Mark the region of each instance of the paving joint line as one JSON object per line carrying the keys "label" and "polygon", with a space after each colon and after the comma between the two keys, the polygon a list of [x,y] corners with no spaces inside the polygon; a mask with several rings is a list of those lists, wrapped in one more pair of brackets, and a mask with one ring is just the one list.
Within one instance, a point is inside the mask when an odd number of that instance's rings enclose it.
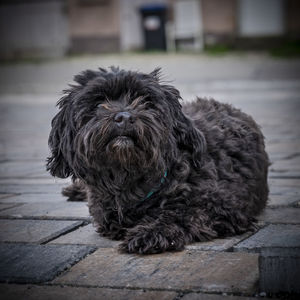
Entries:
{"label": "paving joint line", "polygon": [[299,200],[300,202],[300,196],[299,199],[294,201],[294,202],[291,203],[286,205],[281,204],[275,205],[277,204],[267,205],[265,209],[268,208],[272,210],[287,208],[300,208],[298,205]]}
{"label": "paving joint line", "polygon": [[270,179],[287,179],[285,180],[292,179],[300,179],[300,176],[296,175],[295,176],[291,175],[284,176],[270,175],[267,177]]}
{"label": "paving joint line", "polygon": [[[51,286],[64,286],[73,287],[94,288],[106,288],[120,290],[136,290],[157,291],[167,292],[170,291],[180,293],[202,293],[214,295],[221,295],[225,292],[219,291],[221,292],[213,291],[208,291],[202,288],[190,288],[186,289],[168,288],[164,288],[144,287],[134,286],[136,287],[130,286],[121,286],[99,285],[90,285],[82,284],[62,283],[50,282],[46,282],[42,285]],[[240,296],[249,297],[253,296],[253,294],[245,292],[245,293],[240,292],[234,293],[236,292],[226,292],[229,297],[229,295],[236,296]]]}
{"label": "paving joint line", "polygon": [[[79,220],[77,225],[74,225],[74,227],[70,228],[67,230],[53,237],[51,237],[44,241],[39,244],[43,245],[48,244],[50,242],[54,240],[71,232],[75,231],[81,227],[83,227],[89,224],[88,222],[81,222]],[[87,245],[90,246],[95,246],[93,245]]]}
{"label": "paving joint line", "polygon": [[3,199],[0,199],[0,205],[1,204],[10,204],[14,205],[9,207],[3,208],[0,209],[1,212],[6,210],[9,209],[15,208],[23,205],[24,204],[26,203],[9,202],[2,202],[1,200]]}

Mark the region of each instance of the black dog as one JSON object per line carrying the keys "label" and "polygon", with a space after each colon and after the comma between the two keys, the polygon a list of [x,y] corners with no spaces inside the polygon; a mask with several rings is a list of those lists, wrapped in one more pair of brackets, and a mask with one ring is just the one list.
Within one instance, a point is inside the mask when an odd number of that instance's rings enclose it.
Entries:
{"label": "black dog", "polygon": [[110,238],[123,240],[120,249],[127,252],[148,253],[157,253],[169,250],[182,250],[188,243],[239,234],[255,227],[254,218],[265,206],[268,195],[267,175],[269,162],[264,145],[264,138],[259,128],[252,118],[229,105],[219,103],[213,100],[198,99],[193,103],[181,106],[179,102],[181,98],[179,92],[172,86],[162,84],[159,80],[159,70],[146,74],[121,70],[113,67],[109,70],[86,71],[74,77],[78,85],[72,86],[58,103],[60,110],[53,120],[49,143],[52,154],[48,159],[47,167],[53,176],[65,178],[71,175],[74,183],[63,192],[72,200],[83,200],[87,198],[90,212],[99,233]]}

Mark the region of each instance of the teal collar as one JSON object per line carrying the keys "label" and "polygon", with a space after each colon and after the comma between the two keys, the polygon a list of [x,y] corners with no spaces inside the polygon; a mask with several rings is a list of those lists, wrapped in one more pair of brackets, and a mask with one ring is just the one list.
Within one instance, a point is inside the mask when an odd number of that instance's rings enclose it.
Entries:
{"label": "teal collar", "polygon": [[146,197],[143,198],[142,201],[146,200],[151,197],[154,193],[158,191],[161,186],[166,180],[167,174],[167,170],[166,172],[165,170],[164,175],[161,179],[159,185],[151,190],[146,196]]}

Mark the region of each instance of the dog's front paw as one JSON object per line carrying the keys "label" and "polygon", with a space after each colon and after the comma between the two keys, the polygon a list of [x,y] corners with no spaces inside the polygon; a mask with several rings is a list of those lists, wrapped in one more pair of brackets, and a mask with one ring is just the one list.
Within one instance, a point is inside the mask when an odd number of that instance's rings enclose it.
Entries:
{"label": "dog's front paw", "polygon": [[161,233],[156,231],[152,229],[147,230],[143,227],[141,228],[134,228],[133,230],[129,231],[124,241],[120,244],[119,249],[123,252],[131,253],[148,254],[160,253],[162,252],[176,250],[184,250],[184,243],[178,240],[173,239],[169,237],[168,238]]}

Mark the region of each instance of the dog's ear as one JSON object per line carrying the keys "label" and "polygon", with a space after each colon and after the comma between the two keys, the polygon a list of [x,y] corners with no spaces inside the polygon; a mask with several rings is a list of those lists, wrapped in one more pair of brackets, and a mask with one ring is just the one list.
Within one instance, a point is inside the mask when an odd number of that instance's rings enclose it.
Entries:
{"label": "dog's ear", "polygon": [[49,136],[48,143],[51,153],[47,160],[47,170],[54,176],[62,178],[66,178],[73,174],[69,162],[71,159],[72,140],[73,140],[74,131],[71,127],[69,116],[69,111],[70,99],[72,92],[70,94],[62,98],[58,103],[60,110],[53,119],[51,124],[52,128]]}
{"label": "dog's ear", "polygon": [[70,89],[64,91],[65,95],[59,101],[57,105],[60,110],[52,120],[52,128],[49,136],[48,143],[51,153],[47,160],[47,170],[54,176],[62,178],[66,178],[74,174],[71,167],[73,160],[74,151],[72,151],[73,147],[73,140],[76,132],[74,123],[72,117],[72,113],[74,105],[72,105],[76,98],[89,82],[97,77],[108,72],[104,69],[99,68],[99,71],[86,70],[74,76],[74,81],[78,84],[70,85]]}
{"label": "dog's ear", "polygon": [[206,140],[203,134],[200,130],[196,128],[192,121],[182,112],[182,107],[179,101],[181,98],[179,91],[170,85],[160,85],[163,90],[167,101],[169,105],[174,122],[173,128],[178,147],[191,153],[192,161],[195,167],[200,167],[203,154],[206,150]]}
{"label": "dog's ear", "polygon": [[177,117],[177,121],[175,125],[174,131],[176,136],[178,147],[183,150],[187,151],[191,153],[192,161],[196,168],[201,166],[202,157],[206,150],[206,140],[202,132],[198,129],[194,125],[192,120],[185,116],[181,110]]}

